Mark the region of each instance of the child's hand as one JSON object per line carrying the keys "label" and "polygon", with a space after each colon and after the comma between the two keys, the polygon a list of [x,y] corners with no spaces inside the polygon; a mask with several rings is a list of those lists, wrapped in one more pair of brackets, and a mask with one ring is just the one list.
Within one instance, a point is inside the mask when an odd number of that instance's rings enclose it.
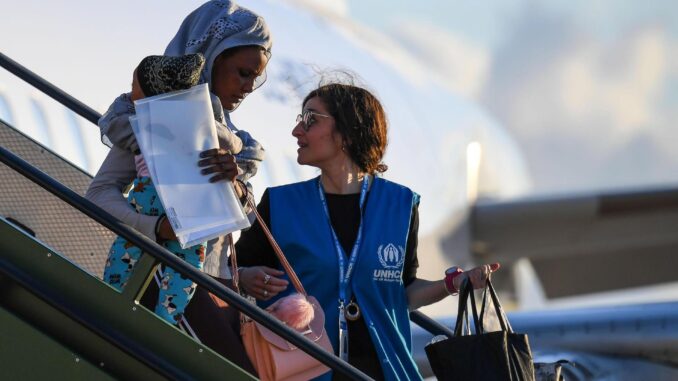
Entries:
{"label": "child's hand", "polygon": [[203,159],[198,162],[198,165],[204,168],[200,171],[203,175],[216,174],[209,179],[210,182],[215,182],[223,180],[234,181],[236,177],[239,173],[235,158],[229,151],[220,148],[203,151],[200,155]]}

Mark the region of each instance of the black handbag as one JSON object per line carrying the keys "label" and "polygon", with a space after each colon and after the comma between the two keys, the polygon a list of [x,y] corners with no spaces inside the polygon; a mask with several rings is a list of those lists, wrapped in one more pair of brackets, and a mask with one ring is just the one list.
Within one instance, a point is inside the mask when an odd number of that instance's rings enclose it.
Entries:
{"label": "black handbag", "polygon": [[[478,317],[472,285],[465,279],[460,291],[458,313],[453,337],[449,337],[443,340],[430,343],[425,348],[431,367],[438,380],[489,380],[531,381],[535,380],[533,361],[527,335],[514,333],[504,313],[489,278],[484,291],[481,313]],[[485,332],[483,325],[485,310],[486,298],[489,293],[501,326],[501,331],[491,332]],[[471,334],[468,320],[468,301],[470,297],[472,314],[475,328],[475,334]],[[466,335],[462,334],[464,323],[466,321]]]}

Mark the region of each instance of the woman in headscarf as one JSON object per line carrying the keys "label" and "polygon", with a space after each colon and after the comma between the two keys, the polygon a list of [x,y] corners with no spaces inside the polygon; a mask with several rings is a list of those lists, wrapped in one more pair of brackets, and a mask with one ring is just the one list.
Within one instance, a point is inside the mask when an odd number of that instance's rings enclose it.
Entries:
{"label": "woman in headscarf", "polygon": [[[200,83],[208,83],[211,90],[220,148],[203,152],[202,159],[198,164],[202,173],[211,176],[210,181],[233,181],[236,177],[244,181],[256,173],[258,163],[263,159],[264,150],[249,134],[235,128],[230,119],[229,113],[236,109],[245,97],[261,85],[265,79],[265,68],[269,60],[272,43],[268,27],[260,16],[229,1],[210,1],[188,15],[165,51],[165,55],[176,56],[199,53],[205,57],[205,64],[200,76]],[[138,181],[134,156],[140,153],[129,122],[129,116],[135,113],[130,92],[118,97],[99,121],[102,135],[113,144],[109,153],[87,191],[86,197],[122,221],[169,248],[176,242],[176,237],[166,217],[139,213],[128,203],[122,193],[129,184]],[[196,289],[192,282],[189,287],[185,287],[186,301],[178,305],[171,300],[162,300],[156,312],[172,324],[179,321],[187,304]],[[124,249],[131,255],[126,256],[126,270],[115,274],[105,273],[105,280],[117,288],[122,288],[140,253],[139,249],[129,244],[123,244]],[[180,275],[172,271],[165,271],[161,284],[167,285]],[[194,266],[202,268],[205,256],[200,255]],[[205,244],[192,247],[198,251],[205,252]],[[221,251],[218,244],[209,252],[217,253]],[[210,274],[225,277],[212,269]],[[108,260],[107,269],[115,265]]]}

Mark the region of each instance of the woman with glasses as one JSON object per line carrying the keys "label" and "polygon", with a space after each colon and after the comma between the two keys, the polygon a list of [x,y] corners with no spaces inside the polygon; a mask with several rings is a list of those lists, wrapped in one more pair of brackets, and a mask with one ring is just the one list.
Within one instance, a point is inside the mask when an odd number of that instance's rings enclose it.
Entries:
{"label": "woman with glasses", "polygon": [[[489,273],[499,268],[498,264],[484,265],[465,272],[458,268],[449,268],[439,281],[417,279],[417,241],[419,196],[407,187],[385,180],[379,175],[388,169],[381,161],[387,145],[387,118],[380,103],[368,90],[350,85],[333,83],[317,87],[304,98],[302,110],[292,133],[298,145],[297,163],[320,168],[320,175],[312,180],[267,189],[257,207],[308,293],[318,299],[325,313],[325,327],[337,354],[374,379],[399,380],[422,379],[410,354],[409,311],[436,302],[457,291],[463,278],[468,276],[476,287],[482,287]],[[255,223],[248,231],[244,231],[236,245],[241,283],[247,293],[257,298],[263,308],[293,291],[259,224]],[[322,378],[331,379],[329,373]]]}
{"label": "woman with glasses", "polygon": [[[272,45],[270,33],[266,24],[260,16],[228,0],[207,2],[187,16],[165,51],[166,57],[200,53],[205,59],[199,82],[209,84],[218,133],[220,148],[203,152],[201,161],[196,164],[196,170],[210,176],[210,181],[232,181],[237,177],[244,181],[256,173],[257,163],[263,159],[263,148],[244,131],[236,129],[229,117],[246,96],[263,83]],[[182,251],[168,220],[156,207],[154,213],[137,213],[143,206],[133,205],[135,200],[145,199],[154,200],[155,190],[149,178],[138,178],[135,163],[140,160],[140,153],[128,119],[134,112],[131,93],[126,93],[117,98],[99,122],[102,134],[112,142],[111,150],[89,188],[86,196],[114,216],[185,259],[187,250],[197,259],[190,263],[201,270],[205,259],[207,245],[203,243]],[[161,280],[161,288],[176,290],[158,302],[157,313],[173,325],[179,322],[188,303],[195,291],[195,285],[167,267]],[[123,250],[121,255],[109,256],[104,273],[104,281],[121,290],[141,254],[139,249],[118,236],[110,252]],[[131,182],[133,186],[127,200],[122,194]],[[227,277],[212,270],[213,276]]]}

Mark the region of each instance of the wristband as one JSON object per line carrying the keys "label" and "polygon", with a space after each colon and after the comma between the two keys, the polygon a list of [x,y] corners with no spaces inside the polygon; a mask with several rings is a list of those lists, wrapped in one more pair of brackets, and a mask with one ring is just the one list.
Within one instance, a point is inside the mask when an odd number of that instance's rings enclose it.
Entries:
{"label": "wristband", "polygon": [[246,184],[246,183],[239,179],[236,179],[236,183],[239,184],[241,190],[243,194],[239,197],[239,202],[240,200],[241,204],[246,205],[249,195],[249,189]]}
{"label": "wristband", "polygon": [[165,219],[167,218],[166,214],[163,214],[157,219],[154,230],[157,240],[160,230],[161,222]]}
{"label": "wristband", "polygon": [[463,273],[463,270],[457,266],[453,266],[445,271],[445,275],[444,282],[446,291],[451,295],[455,295],[459,292],[454,285],[453,280],[459,275]]}

